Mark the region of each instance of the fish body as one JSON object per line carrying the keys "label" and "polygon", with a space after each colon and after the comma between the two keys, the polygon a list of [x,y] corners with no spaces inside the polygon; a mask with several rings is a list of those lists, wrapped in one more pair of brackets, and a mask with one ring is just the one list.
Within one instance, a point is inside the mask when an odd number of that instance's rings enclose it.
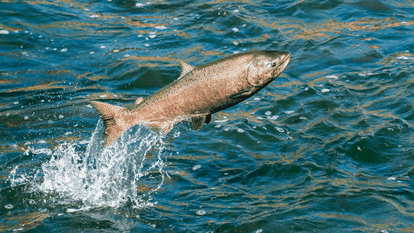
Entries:
{"label": "fish body", "polygon": [[194,67],[181,61],[182,74],[179,78],[150,96],[137,99],[135,107],[125,108],[96,101],[90,102],[101,118],[105,127],[104,136],[105,146],[112,144],[124,131],[137,124],[144,123],[154,128],[159,128],[165,135],[171,130],[175,123],[191,118],[194,130],[199,130],[205,123],[209,123],[211,119],[211,114],[228,108],[250,97],[265,87],[283,71],[289,62],[291,56],[289,52],[265,50],[261,51],[254,51],[231,55],[199,66]]}

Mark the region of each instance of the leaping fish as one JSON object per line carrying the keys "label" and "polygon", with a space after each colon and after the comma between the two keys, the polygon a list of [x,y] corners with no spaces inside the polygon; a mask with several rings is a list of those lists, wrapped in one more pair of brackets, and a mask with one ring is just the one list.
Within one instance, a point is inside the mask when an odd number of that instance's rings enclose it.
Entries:
{"label": "leaping fish", "polygon": [[192,126],[195,131],[201,129],[204,123],[210,123],[212,114],[235,105],[250,97],[265,87],[283,72],[292,57],[288,51],[278,51],[264,50],[262,51],[253,51],[232,55],[195,67],[181,61],[181,74],[178,79],[146,98],[138,98],[134,107],[127,108],[96,101],[89,102],[99,115],[103,122],[104,128],[103,138],[105,147],[110,145],[120,137],[124,131],[137,124],[144,123],[153,128],[159,129],[164,135],[171,131],[174,124],[191,118]]}

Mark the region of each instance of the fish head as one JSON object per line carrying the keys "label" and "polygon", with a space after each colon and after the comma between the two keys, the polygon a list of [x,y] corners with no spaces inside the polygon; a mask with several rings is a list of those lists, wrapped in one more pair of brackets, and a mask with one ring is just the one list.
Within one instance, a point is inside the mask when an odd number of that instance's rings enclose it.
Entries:
{"label": "fish head", "polygon": [[248,67],[247,74],[247,79],[250,85],[257,87],[265,85],[274,80],[286,67],[290,60],[291,56],[290,52],[284,51],[277,51],[266,50],[254,52],[253,58]]}

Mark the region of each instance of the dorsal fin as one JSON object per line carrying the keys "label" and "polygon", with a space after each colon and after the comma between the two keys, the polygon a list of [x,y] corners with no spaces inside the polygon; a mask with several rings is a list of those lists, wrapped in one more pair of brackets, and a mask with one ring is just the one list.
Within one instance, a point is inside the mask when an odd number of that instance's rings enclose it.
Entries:
{"label": "dorsal fin", "polygon": [[184,76],[189,72],[194,69],[194,66],[192,66],[180,60],[179,59],[181,66],[181,74],[179,78],[177,79],[181,79]]}
{"label": "dorsal fin", "polygon": [[140,104],[144,99],[140,97],[141,98],[137,98],[137,100],[135,102],[136,105]]}
{"label": "dorsal fin", "polygon": [[192,117],[192,125],[194,130],[197,131],[201,129],[206,119],[206,116],[204,115],[198,115],[200,116],[196,116]]}

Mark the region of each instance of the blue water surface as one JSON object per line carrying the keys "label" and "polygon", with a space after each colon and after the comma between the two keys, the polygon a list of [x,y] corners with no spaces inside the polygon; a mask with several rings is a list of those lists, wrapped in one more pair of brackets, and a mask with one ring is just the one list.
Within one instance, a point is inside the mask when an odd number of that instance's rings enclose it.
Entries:
{"label": "blue water surface", "polygon": [[[25,1],[1,0],[0,8],[0,231],[13,232],[324,232],[414,232],[414,226],[414,100],[414,3],[410,0],[248,1],[233,1],[95,0]],[[141,124],[131,128],[111,147],[103,149],[101,143],[103,129],[98,115],[89,104],[92,99],[126,107],[133,106],[136,98],[149,96],[180,76],[179,59],[196,66],[231,54],[263,49],[291,51],[292,59],[285,71],[265,89],[238,105],[213,115],[212,122],[195,133],[188,122],[180,123],[164,138]]]}

